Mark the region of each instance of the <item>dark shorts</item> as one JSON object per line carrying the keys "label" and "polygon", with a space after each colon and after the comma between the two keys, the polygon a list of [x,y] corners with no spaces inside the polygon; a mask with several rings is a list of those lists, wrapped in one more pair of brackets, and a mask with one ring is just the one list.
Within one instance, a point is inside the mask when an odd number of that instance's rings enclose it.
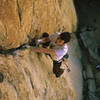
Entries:
{"label": "dark shorts", "polygon": [[53,60],[53,73],[57,76],[55,77],[59,77],[63,74],[64,70],[60,68],[60,67],[62,63],[62,61],[60,62]]}

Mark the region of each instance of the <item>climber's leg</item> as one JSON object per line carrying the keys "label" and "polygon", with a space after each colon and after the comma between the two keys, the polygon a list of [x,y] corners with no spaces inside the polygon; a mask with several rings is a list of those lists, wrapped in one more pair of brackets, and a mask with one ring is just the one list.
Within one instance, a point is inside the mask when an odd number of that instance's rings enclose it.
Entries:
{"label": "climber's leg", "polygon": [[53,73],[57,76],[55,77],[60,77],[63,73],[64,71],[65,70],[60,68],[62,62],[54,61],[53,62]]}

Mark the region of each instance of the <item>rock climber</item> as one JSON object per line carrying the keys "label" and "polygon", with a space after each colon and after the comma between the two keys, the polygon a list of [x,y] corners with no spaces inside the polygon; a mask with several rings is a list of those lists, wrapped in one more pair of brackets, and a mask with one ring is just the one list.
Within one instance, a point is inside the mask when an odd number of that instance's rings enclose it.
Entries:
{"label": "rock climber", "polygon": [[[62,64],[62,60],[63,56],[67,53],[68,49],[67,43],[70,42],[71,38],[71,33],[67,32],[60,33],[58,32],[49,36],[46,37],[45,36],[45,40],[43,36],[42,39],[38,40],[37,41],[41,43],[43,43],[43,44],[48,42],[47,40],[50,40],[48,41],[50,42],[49,45],[50,48],[38,48],[40,47],[33,48],[31,49],[35,52],[37,52],[49,54],[53,60],[53,73],[57,76],[55,77],[59,77],[63,74],[64,70],[65,69],[60,68],[61,64]],[[47,38],[49,39],[47,39],[46,38]]]}

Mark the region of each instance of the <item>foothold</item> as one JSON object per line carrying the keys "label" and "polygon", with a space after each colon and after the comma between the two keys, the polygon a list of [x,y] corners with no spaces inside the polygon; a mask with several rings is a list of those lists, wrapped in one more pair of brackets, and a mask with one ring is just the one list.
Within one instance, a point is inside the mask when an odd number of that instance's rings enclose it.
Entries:
{"label": "foothold", "polygon": [[4,76],[1,72],[0,74],[0,83],[2,83],[4,79]]}
{"label": "foothold", "polygon": [[30,77],[30,81],[32,88],[33,90],[34,88],[34,86],[31,78]]}

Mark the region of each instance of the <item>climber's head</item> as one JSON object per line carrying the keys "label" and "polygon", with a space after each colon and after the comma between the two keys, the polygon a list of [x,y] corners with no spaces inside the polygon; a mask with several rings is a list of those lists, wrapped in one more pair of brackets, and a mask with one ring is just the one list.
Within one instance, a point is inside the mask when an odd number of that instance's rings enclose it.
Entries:
{"label": "climber's head", "polygon": [[50,41],[49,36],[50,35],[46,32],[43,33],[41,38],[43,42],[41,43],[44,43]]}
{"label": "climber's head", "polygon": [[67,32],[64,32],[60,34],[56,41],[57,44],[60,45],[65,45],[63,44],[68,43],[71,39],[71,33]]}
{"label": "climber's head", "polygon": [[46,32],[45,31],[42,35],[42,38],[49,37],[49,34]]}

